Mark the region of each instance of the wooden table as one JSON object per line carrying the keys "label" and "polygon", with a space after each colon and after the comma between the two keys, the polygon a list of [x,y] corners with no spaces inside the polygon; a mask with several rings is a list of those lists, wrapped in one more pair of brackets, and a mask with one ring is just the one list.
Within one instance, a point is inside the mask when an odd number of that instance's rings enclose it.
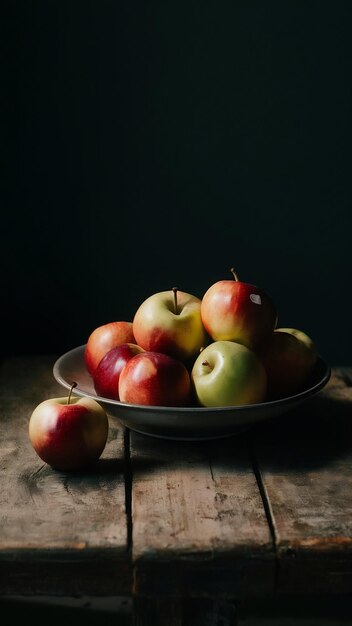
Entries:
{"label": "wooden table", "polygon": [[65,395],[65,391],[53,380],[52,369],[55,357],[46,356],[5,358],[1,365],[0,406],[0,595],[53,595],[132,596],[134,600],[134,624],[202,624],[235,624],[235,608],[252,598],[287,594],[295,600],[307,594],[348,594],[352,587],[352,368],[333,368],[331,380],[322,392],[295,411],[260,425],[238,436],[209,442],[173,442],[140,435],[125,429],[110,417],[110,432],[106,449],[95,467],[83,472],[69,473],[55,471],[41,461],[32,448],[28,436],[28,421],[33,408],[45,398]]}

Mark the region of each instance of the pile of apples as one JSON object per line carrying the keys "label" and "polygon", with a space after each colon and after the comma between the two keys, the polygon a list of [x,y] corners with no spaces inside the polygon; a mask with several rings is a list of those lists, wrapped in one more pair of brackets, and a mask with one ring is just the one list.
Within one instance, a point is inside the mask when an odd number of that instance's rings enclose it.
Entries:
{"label": "pile of apples", "polygon": [[214,407],[244,405],[282,398],[299,391],[309,378],[317,358],[317,351],[311,338],[301,330],[293,328],[277,328],[278,315],[274,302],[264,290],[254,285],[240,281],[235,271],[231,269],[233,278],[218,281],[210,286],[201,299],[195,295],[181,291],[176,288],[152,294],[138,306],[132,321],[114,321],[95,328],[88,338],[85,349],[85,363],[98,396],[135,404],[155,406],[195,406]]}
{"label": "pile of apples", "polygon": [[[218,281],[209,287],[202,299],[175,288],[153,294],[140,304],[132,321],[113,321],[95,328],[89,336],[85,348],[85,363],[98,397],[142,405],[183,407],[192,406],[214,407],[244,405],[282,398],[300,390],[308,380],[318,356],[314,343],[305,332],[292,328],[277,328],[277,311],[274,303],[264,290],[240,280],[232,269],[233,279]],[[106,445],[109,428],[108,415],[97,400],[85,397],[71,398],[74,382],[67,398],[50,398],[40,403],[34,410],[29,421],[29,438],[38,456],[56,470],[76,470],[90,464],[99,458]]]}

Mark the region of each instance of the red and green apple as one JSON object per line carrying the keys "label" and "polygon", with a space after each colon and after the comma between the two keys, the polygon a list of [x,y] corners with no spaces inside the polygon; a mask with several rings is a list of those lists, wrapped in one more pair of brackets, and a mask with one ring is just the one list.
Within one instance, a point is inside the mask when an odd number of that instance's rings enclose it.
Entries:
{"label": "red and green apple", "polygon": [[318,356],[317,349],[311,337],[301,330],[293,328],[277,328],[259,353],[262,361],[266,370],[268,383],[268,397],[271,399],[277,399],[291,395],[299,391],[307,381],[312,372]]}
{"label": "red and green apple", "polygon": [[163,353],[185,362],[193,359],[208,342],[209,338],[206,333],[201,318],[201,300],[194,295],[175,289],[156,293],[147,298],[138,308],[133,319],[133,331],[135,338],[135,342],[147,351],[153,351]]}
{"label": "red and green apple", "polygon": [[90,398],[71,398],[71,392],[68,397],[54,398],[47,399],[39,404],[32,413],[29,420],[29,436],[33,449],[42,460],[56,470],[75,470],[86,466],[99,459],[106,445],[109,427],[107,414],[98,402]]}
{"label": "red and green apple", "polygon": [[277,312],[274,302],[264,290],[254,285],[239,280],[237,275],[232,268],[234,280],[219,280],[209,287],[202,299],[201,306],[201,317],[206,331],[214,341],[224,340],[240,343],[253,350],[266,341],[277,325]]}

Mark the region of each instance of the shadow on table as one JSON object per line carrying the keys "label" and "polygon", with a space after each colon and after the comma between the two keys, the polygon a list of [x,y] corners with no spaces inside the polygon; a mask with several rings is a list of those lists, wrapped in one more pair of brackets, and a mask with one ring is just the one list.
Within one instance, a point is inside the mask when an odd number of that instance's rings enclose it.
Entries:
{"label": "shadow on table", "polygon": [[300,597],[287,595],[251,598],[237,604],[238,614],[238,626],[336,626],[350,626],[352,622],[352,599],[351,594],[338,594],[328,593],[323,595],[319,594],[312,595],[306,594]]}
{"label": "shadow on table", "polygon": [[65,599],[26,599],[21,596],[21,599],[11,598],[0,598],[1,626],[13,626],[13,624],[44,624],[48,623],[52,626],[93,626],[130,626],[132,622],[130,603],[126,598],[113,603],[110,599],[99,601],[98,606],[88,598],[83,600]]}
{"label": "shadow on table", "polygon": [[267,468],[273,471],[296,470],[303,470],[307,471],[326,466],[350,454],[352,437],[352,399],[347,395],[321,393],[294,409],[274,418],[263,421],[243,432],[226,438],[203,441],[168,441],[133,433],[131,448],[132,456],[132,467],[134,472],[143,473],[156,471],[162,467],[175,467],[180,463],[190,465],[213,463],[230,471],[236,472],[247,471],[249,460],[254,463],[259,451],[261,457],[265,456]]}
{"label": "shadow on table", "polygon": [[279,417],[257,425],[247,435],[255,453],[260,450],[261,455],[265,453],[266,467],[272,471],[281,471],[285,469],[298,469],[307,471],[326,466],[351,454],[352,428],[352,401],[348,396],[328,395],[322,392],[317,396],[306,402],[302,406]]}

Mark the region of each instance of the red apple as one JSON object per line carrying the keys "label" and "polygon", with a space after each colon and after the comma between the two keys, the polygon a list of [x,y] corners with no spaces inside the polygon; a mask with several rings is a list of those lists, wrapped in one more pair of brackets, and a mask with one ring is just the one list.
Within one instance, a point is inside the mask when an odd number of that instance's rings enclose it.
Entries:
{"label": "red apple", "polygon": [[34,449],[40,458],[54,469],[59,470],[73,470],[86,466],[99,458],[105,447],[108,434],[108,417],[104,410],[95,400],[88,398],[71,398],[71,394],[67,397],[48,399],[39,404],[31,414],[29,422],[29,438]]}
{"label": "red apple", "polygon": [[98,396],[119,400],[118,386],[121,371],[127,362],[135,355],[145,351],[139,346],[132,343],[124,343],[110,350],[109,350],[101,360],[93,373],[93,381],[95,390]]}
{"label": "red apple", "polygon": [[190,375],[186,367],[181,361],[162,353],[148,351],[136,355],[129,360],[121,372],[119,382],[119,395],[122,402],[144,405],[165,406],[186,406],[190,403],[191,391],[191,384]]}
{"label": "red apple", "polygon": [[201,315],[203,324],[207,332],[214,341],[228,340],[240,343],[253,350],[266,341],[275,329],[277,322],[277,315],[276,308],[272,300],[264,290],[251,284],[240,281],[232,268],[234,280],[222,280],[215,283],[204,294],[201,305]]}
{"label": "red apple", "polygon": [[138,308],[133,319],[133,331],[135,338],[135,342],[147,351],[159,352],[167,354],[184,362],[189,362],[197,356],[200,350],[207,344],[209,340],[202,323],[200,311],[201,302],[199,298],[193,295],[175,289],[156,293],[147,298]]}
{"label": "red apple", "polygon": [[113,321],[95,328],[89,336],[88,339],[85,350],[85,361],[88,372],[92,375],[101,360],[109,350],[123,343],[136,343],[133,333],[132,322],[126,321]]}

